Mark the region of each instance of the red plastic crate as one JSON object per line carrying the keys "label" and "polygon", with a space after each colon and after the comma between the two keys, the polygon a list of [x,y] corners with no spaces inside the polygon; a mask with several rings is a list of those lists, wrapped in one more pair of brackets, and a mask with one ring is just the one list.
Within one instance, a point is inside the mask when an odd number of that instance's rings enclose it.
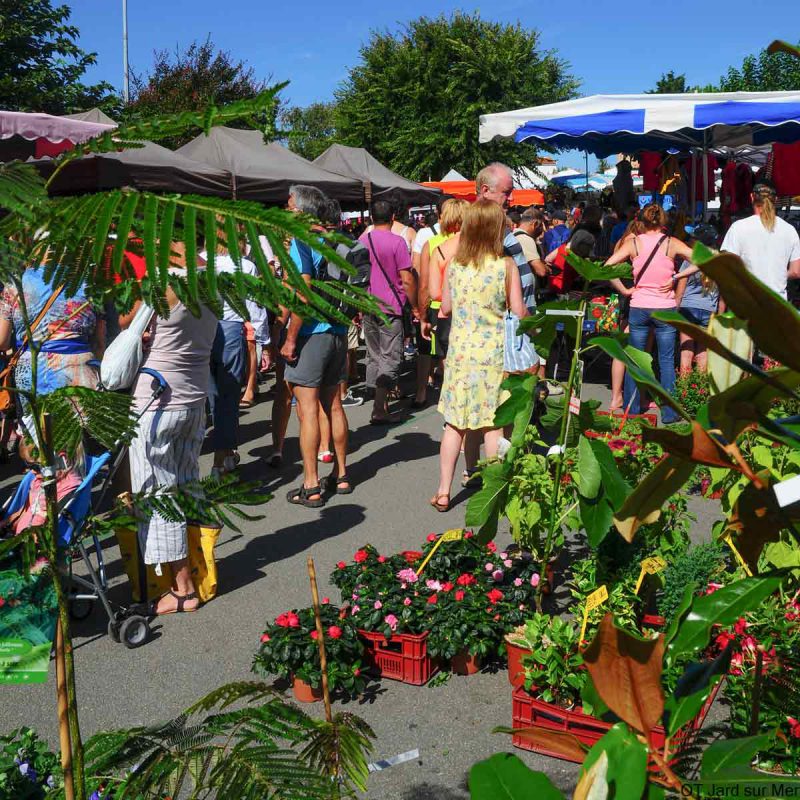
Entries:
{"label": "red plastic crate", "polygon": [[365,656],[368,664],[377,668],[382,677],[413,685],[424,685],[439,669],[438,662],[427,655],[427,632],[418,635],[410,634],[394,634],[390,640],[385,639],[384,634],[359,630],[359,634],[365,645]]}
{"label": "red plastic crate", "polygon": [[[535,727],[543,729],[570,733],[590,748],[609,731],[613,724],[585,714],[580,710],[567,710],[535,698],[521,687],[512,692],[512,727],[516,729]],[[677,732],[670,741],[671,763],[697,730],[701,728],[721,685],[721,680],[714,688],[697,716]],[[521,749],[533,751],[564,760],[573,760],[561,754],[536,745],[517,736],[512,736],[512,744]],[[653,745],[661,750],[664,746],[666,734],[664,728],[658,724],[651,732]],[[649,768],[653,771],[658,771],[658,767],[650,761]]]}

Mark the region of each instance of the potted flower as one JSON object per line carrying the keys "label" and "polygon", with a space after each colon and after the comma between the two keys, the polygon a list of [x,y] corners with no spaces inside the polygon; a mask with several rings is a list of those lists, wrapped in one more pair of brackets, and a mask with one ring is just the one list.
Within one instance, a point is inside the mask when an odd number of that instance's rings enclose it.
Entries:
{"label": "potted flower", "polygon": [[[311,702],[322,698],[322,681],[317,632],[313,608],[286,611],[280,615],[266,629],[261,637],[260,646],[254,657],[253,670],[261,675],[276,675],[291,682],[295,698],[302,702]],[[363,645],[359,639],[355,625],[324,597],[321,609],[327,661],[328,684],[331,692],[340,691],[356,696],[364,689],[365,681],[362,672]]]}

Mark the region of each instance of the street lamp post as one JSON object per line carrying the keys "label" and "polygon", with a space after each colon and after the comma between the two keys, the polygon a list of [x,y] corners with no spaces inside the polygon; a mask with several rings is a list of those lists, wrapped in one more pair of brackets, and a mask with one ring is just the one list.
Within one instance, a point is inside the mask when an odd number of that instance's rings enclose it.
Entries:
{"label": "street lamp post", "polygon": [[123,45],[123,99],[126,106],[129,102],[129,77],[128,54],[128,37],[127,14],[127,0],[122,0]]}

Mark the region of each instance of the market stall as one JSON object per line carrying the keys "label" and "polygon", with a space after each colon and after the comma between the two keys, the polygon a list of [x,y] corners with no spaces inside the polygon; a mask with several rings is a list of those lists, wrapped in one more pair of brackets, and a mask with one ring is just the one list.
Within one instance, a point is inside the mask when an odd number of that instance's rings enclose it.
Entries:
{"label": "market stall", "polygon": [[102,134],[114,126],[106,123],[93,122],[45,114],[8,111],[0,111],[0,161],[23,160],[33,157],[51,156]]}

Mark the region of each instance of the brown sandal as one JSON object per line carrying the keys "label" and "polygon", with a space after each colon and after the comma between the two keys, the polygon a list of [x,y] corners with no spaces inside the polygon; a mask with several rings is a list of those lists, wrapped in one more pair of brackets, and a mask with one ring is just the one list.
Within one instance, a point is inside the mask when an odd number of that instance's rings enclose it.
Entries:
{"label": "brown sandal", "polygon": [[[196,592],[192,592],[186,595],[179,595],[173,591],[169,590],[158,598],[150,602],[149,611],[151,616],[160,616],[178,613],[191,613],[197,611],[200,604],[193,608],[184,608],[185,601],[194,600],[198,597]],[[168,611],[158,612],[157,609],[158,602],[161,598],[166,596],[166,594],[172,595],[177,601],[177,608]]]}
{"label": "brown sandal", "polygon": [[[450,507],[450,496],[446,494],[436,494],[429,500],[430,505],[440,513],[444,513],[448,511]],[[440,503],[440,498],[446,498],[447,503]]]}

